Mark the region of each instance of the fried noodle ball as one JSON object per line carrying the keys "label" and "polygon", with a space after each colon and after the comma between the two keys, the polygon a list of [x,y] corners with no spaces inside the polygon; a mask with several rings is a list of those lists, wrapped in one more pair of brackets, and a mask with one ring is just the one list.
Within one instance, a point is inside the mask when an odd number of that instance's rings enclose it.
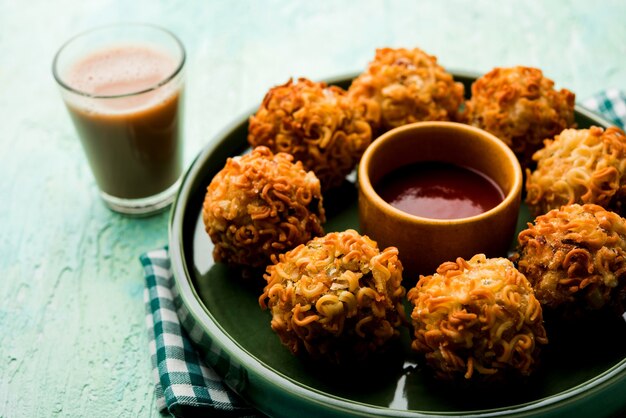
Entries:
{"label": "fried noodle ball", "polygon": [[323,235],[322,225],[325,221],[325,214],[319,181],[313,172],[305,171],[300,162],[293,163],[293,157],[285,153],[273,154],[267,147],[257,147],[249,154],[228,159],[223,169],[215,175],[207,189],[202,214],[206,230],[215,246],[213,253],[215,261],[236,265],[264,267],[270,264],[272,255],[288,250],[308,241],[313,237]]}
{"label": "fried noodle ball", "polygon": [[526,187],[527,193],[526,202],[533,213],[537,216],[567,204],[580,203],[593,203],[622,214],[624,213],[623,205],[626,198],[626,136],[623,131],[616,127],[610,127],[605,130],[596,126],[589,129],[568,129],[563,131],[552,140],[545,140],[545,146],[534,154],[533,159],[538,163],[535,171],[526,170]]}
{"label": "fried noodle ball", "polygon": [[340,185],[357,164],[372,138],[371,129],[366,120],[354,111],[345,91],[341,88],[300,78],[295,84],[290,79],[286,84],[270,89],[257,112],[249,120],[248,140],[251,146],[265,145],[275,152],[285,152],[294,155],[295,159],[302,162],[305,169],[314,171],[319,179],[324,190]]}
{"label": "fried noodle ball", "polygon": [[530,281],[540,302],[547,307],[561,309],[566,315],[575,315],[607,306],[613,306],[621,312],[626,298],[626,221],[618,215],[595,204],[573,204],[556,209],[536,218],[533,224],[528,223],[528,228],[518,235],[518,268]]}
{"label": "fried noodle ball", "polygon": [[362,236],[354,230],[334,232],[312,240],[278,257],[274,264],[268,267],[265,276],[267,284],[259,300],[260,306],[264,309],[269,308],[272,314],[271,327],[293,354],[306,352],[313,358],[336,364],[346,361],[362,360],[381,350],[386,343],[399,335],[398,327],[406,321],[402,303],[406,291],[402,285],[402,265],[398,257],[398,250],[391,246],[379,252],[377,244],[366,236]]}
{"label": "fried noodle ball", "polygon": [[462,258],[441,264],[434,275],[422,276],[414,288],[408,292],[408,299],[415,306],[411,315],[414,327],[413,351],[424,354],[429,366],[434,369],[436,378],[451,380],[462,376],[466,379],[499,380],[508,375],[530,375],[538,358],[540,345],[548,344],[543,322],[542,309],[527,279],[505,258],[486,258],[484,254],[477,254],[468,261]]}
{"label": "fried noodle ball", "polygon": [[567,89],[555,90],[553,81],[543,76],[542,70],[529,67],[517,66],[509,68],[496,68],[476,80],[472,86],[472,97],[467,102],[461,119],[467,123],[490,132],[502,140],[514,151],[523,167],[532,166],[532,154],[542,147],[542,141],[547,138],[552,138],[566,128],[574,127],[574,109],[575,95]]}
{"label": "fried noodle ball", "polygon": [[348,91],[350,97],[365,115],[375,132],[379,134],[396,127],[415,122],[432,120],[437,121],[445,121],[454,120],[464,97],[464,85],[454,81],[452,75],[446,72],[444,68],[437,64],[437,58],[427,54],[418,48],[410,49],[402,49],[383,48],[377,50],[373,61],[369,63],[368,68],[353,81]]}

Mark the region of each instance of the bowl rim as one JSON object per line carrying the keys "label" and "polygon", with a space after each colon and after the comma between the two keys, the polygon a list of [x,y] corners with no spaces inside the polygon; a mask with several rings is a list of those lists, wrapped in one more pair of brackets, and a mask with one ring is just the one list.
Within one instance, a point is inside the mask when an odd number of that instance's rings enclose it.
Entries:
{"label": "bowl rim", "polygon": [[[399,219],[403,222],[418,225],[428,224],[438,227],[449,225],[459,226],[463,224],[480,222],[499,214],[507,208],[521,201],[523,178],[521,166],[513,151],[501,140],[494,135],[480,128],[456,122],[442,121],[428,121],[426,122],[416,122],[395,128],[381,135],[366,149],[360,161],[358,169],[358,179],[359,189],[364,197],[370,200],[378,209],[391,216]],[[462,131],[479,135],[484,138],[505,154],[514,174],[511,188],[500,203],[492,208],[479,214],[469,217],[446,219],[429,218],[411,214],[396,208],[382,198],[375,190],[369,175],[369,167],[374,154],[398,135],[410,131],[417,131],[433,128],[448,131]]]}

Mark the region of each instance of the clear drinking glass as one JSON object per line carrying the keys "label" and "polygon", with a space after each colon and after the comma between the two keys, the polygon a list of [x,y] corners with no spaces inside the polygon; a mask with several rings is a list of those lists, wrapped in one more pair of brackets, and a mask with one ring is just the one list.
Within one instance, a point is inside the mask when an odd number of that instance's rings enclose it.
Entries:
{"label": "clear drinking glass", "polygon": [[109,208],[120,213],[140,215],[154,213],[168,206],[173,200],[179,184],[183,165],[183,99],[185,51],[179,39],[169,31],[152,25],[140,24],[119,24],[94,29],[75,36],[63,45],[54,58],[53,74],[75,127],[104,201]]}

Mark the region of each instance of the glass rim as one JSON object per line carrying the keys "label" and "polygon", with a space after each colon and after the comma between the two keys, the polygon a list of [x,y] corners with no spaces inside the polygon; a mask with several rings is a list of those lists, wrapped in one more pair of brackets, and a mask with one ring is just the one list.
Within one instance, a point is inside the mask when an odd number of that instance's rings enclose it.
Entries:
{"label": "glass rim", "polygon": [[[154,91],[167,84],[174,79],[181,73],[186,61],[186,51],[180,39],[171,31],[160,26],[146,23],[117,23],[97,27],[86,30],[76,34],[63,43],[55,54],[52,64],[52,70],[53,76],[59,86],[68,91],[83,97],[98,99],[114,99],[135,96]],[[156,30],[170,36],[181,51],[181,56],[180,61],[172,73],[165,77],[161,81],[143,89],[127,93],[110,95],[94,94],[88,93],[73,87],[68,84],[63,80],[58,71],[58,62],[60,56],[67,46],[79,38],[95,32],[121,27],[142,27]]]}

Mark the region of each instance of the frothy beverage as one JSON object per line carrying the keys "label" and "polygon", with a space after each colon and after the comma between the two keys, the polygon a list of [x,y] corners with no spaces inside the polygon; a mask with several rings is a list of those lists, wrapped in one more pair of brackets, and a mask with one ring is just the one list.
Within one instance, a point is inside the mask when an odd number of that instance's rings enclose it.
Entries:
{"label": "frothy beverage", "polygon": [[144,46],[128,45],[96,51],[78,61],[68,69],[64,76],[67,86],[84,94],[72,97],[66,102],[99,186],[104,193],[119,199],[136,199],[156,195],[176,183],[182,168],[181,142],[179,137],[181,88],[175,82],[158,86],[173,75],[177,68],[176,61],[163,52]]}
{"label": "frothy beverage", "polygon": [[74,88],[90,95],[106,96],[123,95],[138,92],[152,88],[172,74],[176,68],[176,62],[166,54],[151,48],[139,46],[127,45],[128,46],[110,48],[95,52],[77,62],[69,68],[66,77],[67,82]]}

